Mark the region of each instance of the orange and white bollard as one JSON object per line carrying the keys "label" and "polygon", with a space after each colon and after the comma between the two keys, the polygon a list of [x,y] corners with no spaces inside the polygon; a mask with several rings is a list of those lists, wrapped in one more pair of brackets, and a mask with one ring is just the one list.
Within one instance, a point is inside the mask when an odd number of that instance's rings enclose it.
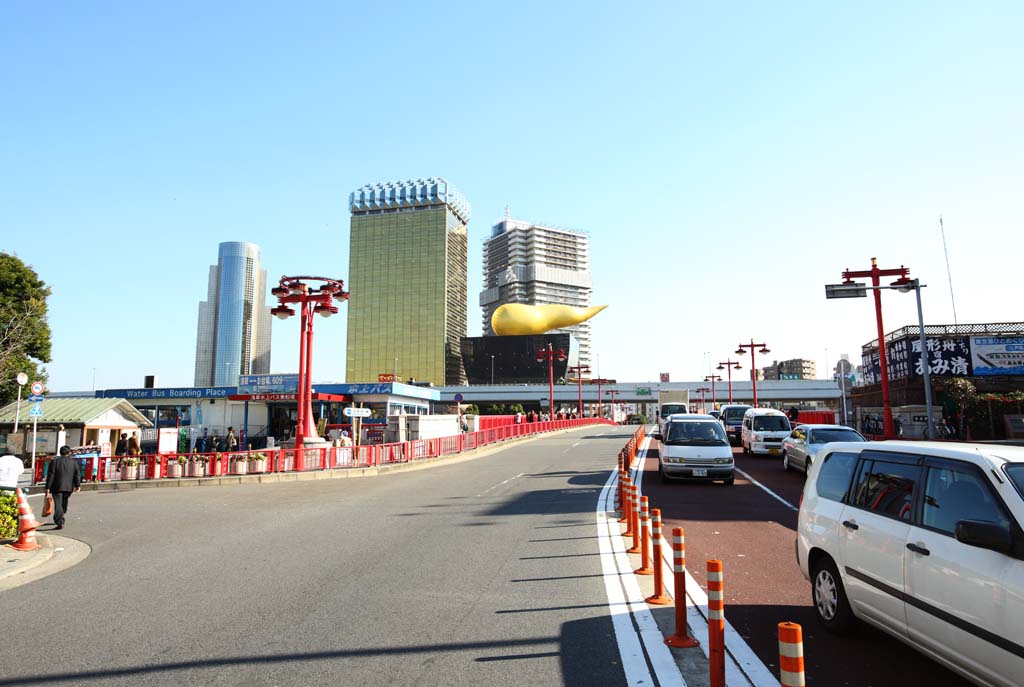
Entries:
{"label": "orange and white bollard", "polygon": [[710,687],[725,687],[724,632],[724,602],[723,565],[721,560],[707,560],[707,566],[709,649],[710,679]]}
{"label": "orange and white bollard", "polygon": [[640,541],[640,494],[638,486],[634,485],[631,488],[632,492],[631,496],[632,516],[631,526],[632,542],[632,546],[627,551],[627,553],[635,554],[641,552]]}
{"label": "orange and white bollard", "polygon": [[675,606],[675,634],[665,639],[665,645],[677,648],[689,648],[699,646],[699,641],[689,636],[687,631],[686,604],[685,540],[683,528],[672,528],[673,569]]}
{"label": "orange and white bollard", "polygon": [[653,553],[654,594],[644,600],[648,603],[654,605],[666,605],[671,603],[671,597],[665,594],[664,587],[662,557],[661,511],[657,507],[650,510],[651,520],[651,533]]}
{"label": "orange and white bollard", "polygon": [[631,518],[632,508],[631,504],[632,486],[630,478],[627,475],[623,477],[623,496],[621,516],[618,520],[619,523],[623,523],[627,526],[622,536],[627,537],[632,535],[631,526],[632,519]]}
{"label": "orange and white bollard", "polygon": [[654,571],[651,566],[650,547],[650,531],[649,500],[647,496],[640,497],[640,529],[641,551],[641,567],[634,571],[636,575],[652,575]]}
{"label": "orange and white bollard", "polygon": [[780,662],[780,679],[781,687],[805,687],[804,663],[801,625],[789,622],[778,623],[778,638]]}
{"label": "orange and white bollard", "polygon": [[41,524],[35,518],[29,503],[21,490],[15,488],[18,511],[19,539],[15,543],[7,545],[13,549],[23,551],[32,551],[41,548],[35,537],[35,531]]}

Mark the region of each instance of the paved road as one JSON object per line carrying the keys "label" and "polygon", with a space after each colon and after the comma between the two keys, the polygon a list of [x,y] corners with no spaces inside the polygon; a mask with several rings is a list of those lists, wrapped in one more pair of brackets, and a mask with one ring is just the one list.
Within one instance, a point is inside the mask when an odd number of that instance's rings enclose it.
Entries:
{"label": "paved road", "polygon": [[917,685],[965,686],[969,683],[882,632],[867,627],[851,638],[838,638],[820,629],[812,611],[810,584],[803,577],[795,561],[796,511],[804,481],[802,473],[783,471],[780,458],[744,456],[735,449],[736,466],[793,506],[788,507],[739,474],[734,485],[691,483],[661,484],[657,466],[657,442],[652,441],[643,479],[643,490],[653,506],[661,508],[667,537],[671,527],[684,527],[688,568],[706,589],[706,559],[723,559],[727,618],[769,668],[777,674],[778,652],[776,623],[789,620],[803,626],[807,685],[874,687]]}
{"label": "paved road", "polygon": [[0,646],[0,684],[114,685],[478,685],[625,684],[606,599],[594,517],[598,493],[632,428],[601,427],[540,439],[471,461],[381,478],[78,494],[73,496],[65,534],[91,544],[93,553],[75,568],[3,593],[3,616],[9,633]]}

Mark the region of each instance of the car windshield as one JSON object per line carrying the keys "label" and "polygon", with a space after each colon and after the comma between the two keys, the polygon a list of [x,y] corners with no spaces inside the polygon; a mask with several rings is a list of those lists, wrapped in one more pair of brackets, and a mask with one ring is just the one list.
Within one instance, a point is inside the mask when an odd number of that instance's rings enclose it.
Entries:
{"label": "car windshield", "polygon": [[1024,463],[1017,463],[1013,464],[1006,464],[1004,468],[1005,472],[1008,476],[1021,495],[1024,496]]}
{"label": "car windshield", "polygon": [[664,444],[679,445],[723,446],[728,445],[728,441],[720,424],[713,422],[677,422],[670,423],[664,440]]}
{"label": "car windshield", "polygon": [[743,414],[750,408],[746,407],[740,407],[736,408],[730,408],[725,410],[724,413],[723,418],[726,423],[733,424],[738,424],[742,422]]}
{"label": "car windshield", "polygon": [[682,403],[665,403],[667,404],[662,404],[660,412],[662,418],[665,418],[672,414],[682,413],[686,413],[688,409],[686,404]]}
{"label": "car windshield", "polygon": [[755,416],[753,420],[753,430],[758,431],[791,431],[791,426],[787,417],[776,415],[767,415],[765,416]]}
{"label": "car windshield", "polygon": [[832,442],[863,442],[867,441],[861,434],[852,429],[824,428],[822,429],[816,429],[811,431],[808,439],[808,443],[821,444]]}

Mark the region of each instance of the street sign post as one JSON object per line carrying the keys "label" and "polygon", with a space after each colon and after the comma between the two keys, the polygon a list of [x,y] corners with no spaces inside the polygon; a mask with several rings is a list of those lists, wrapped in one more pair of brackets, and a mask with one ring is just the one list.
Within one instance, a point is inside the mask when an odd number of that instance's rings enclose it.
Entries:
{"label": "street sign post", "polygon": [[33,395],[42,395],[44,390],[44,385],[40,381],[36,381],[32,383],[30,388]]}
{"label": "street sign post", "polygon": [[827,299],[842,298],[857,298],[866,297],[866,285],[861,283],[851,282],[852,283],[830,284],[825,284],[825,293]]}
{"label": "street sign post", "polygon": [[29,413],[30,417],[37,418],[43,416],[43,412],[41,404],[35,402],[31,407]]}
{"label": "street sign post", "polygon": [[347,417],[357,417],[359,418],[371,416],[372,412],[370,408],[361,408],[347,407],[343,409],[343,414]]}

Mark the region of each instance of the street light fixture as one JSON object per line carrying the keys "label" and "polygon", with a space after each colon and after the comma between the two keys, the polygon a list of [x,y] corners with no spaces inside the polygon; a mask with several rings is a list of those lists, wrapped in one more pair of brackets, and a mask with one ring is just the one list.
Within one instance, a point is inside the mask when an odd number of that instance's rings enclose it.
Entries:
{"label": "street light fixture", "polygon": [[741,369],[741,365],[737,362],[727,358],[727,361],[719,362],[717,369],[718,370],[728,369],[728,374],[729,403],[733,404],[733,395],[731,379],[731,373],[733,369]]}
{"label": "street light fixture", "polygon": [[705,377],[703,381],[710,381],[711,383],[712,402],[713,408],[717,405],[717,400],[715,388],[715,381],[722,381],[723,378],[719,375],[712,374]]}
{"label": "street light fixture", "polygon": [[603,384],[613,383],[615,380],[602,378],[598,377],[598,378],[589,380],[591,384],[597,384],[598,388],[598,392],[597,396],[598,400],[598,411],[597,418],[603,418],[602,387]]}
{"label": "street light fixture", "polygon": [[709,387],[699,387],[693,390],[701,394],[701,403],[702,413],[706,413],[706,400],[705,393],[711,390]]}
{"label": "street light fixture", "polygon": [[[279,305],[270,312],[283,320],[295,315],[295,310],[289,304],[298,304],[301,315],[300,328],[299,374],[297,394],[297,418],[295,436],[295,448],[302,449],[306,437],[318,436],[313,422],[311,378],[312,372],[313,314],[317,313],[324,317],[329,317],[338,312],[338,307],[334,305],[334,300],[348,300],[350,294],[344,291],[343,281],[330,278],[310,276],[281,277],[278,287],[273,288],[270,293],[279,299]],[[297,470],[304,469],[304,452],[298,449],[294,463]],[[322,282],[317,288],[306,282]]]}
{"label": "street light fixture", "polygon": [[568,372],[575,372],[577,376],[578,380],[579,393],[578,400],[578,417],[583,418],[582,389],[582,376],[584,372],[590,372],[589,366],[585,365],[578,365],[568,368]]}
{"label": "street light fixture", "polygon": [[555,413],[553,402],[553,363],[556,359],[560,362],[567,360],[567,355],[563,349],[553,349],[553,344],[548,344],[548,347],[537,352],[536,357],[537,362],[541,363],[547,360],[549,369],[549,413],[552,417]]}
{"label": "street light fixture", "polygon": [[610,405],[611,417],[610,419],[614,422],[616,421],[615,402],[615,396],[621,393],[616,389],[609,389],[604,393],[610,397]]}
{"label": "street light fixture", "polygon": [[752,338],[749,344],[740,343],[735,353],[738,355],[743,355],[746,349],[750,349],[751,363],[751,377],[753,393],[753,399],[752,404],[754,408],[758,407],[756,377],[755,349],[759,349],[757,352],[764,354],[770,353],[770,351],[765,343],[755,343]]}

